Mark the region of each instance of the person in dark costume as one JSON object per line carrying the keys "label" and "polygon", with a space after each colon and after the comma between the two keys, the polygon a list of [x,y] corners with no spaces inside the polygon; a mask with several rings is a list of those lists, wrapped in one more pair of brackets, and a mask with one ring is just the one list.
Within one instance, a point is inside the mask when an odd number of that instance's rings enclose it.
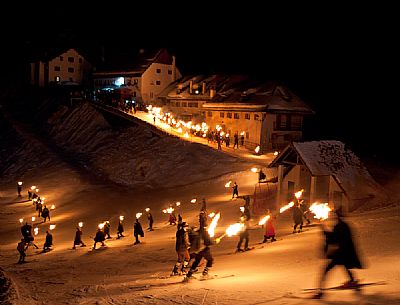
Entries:
{"label": "person in dark costume", "polygon": [[269,240],[267,239],[271,239],[271,243],[272,242],[276,241],[275,234],[275,228],[273,223],[275,218],[272,214],[268,208],[267,211],[267,215],[271,216],[270,217],[266,222],[265,225],[265,230],[263,243],[265,243]]}
{"label": "person in dark costume", "polygon": [[[249,249],[249,237],[248,224],[249,220],[247,218],[245,214],[242,214],[241,218],[240,216],[240,222],[244,225],[242,230],[241,231],[239,236],[240,238],[238,243],[236,252],[241,252],[248,251]],[[244,240],[245,242],[244,249],[240,248]]]}
{"label": "person in dark costume", "polygon": [[51,248],[53,244],[53,238],[52,234],[48,231],[46,231],[46,235],[45,242],[43,247],[43,251],[47,251],[51,250]]}
{"label": "person in dark costume", "polygon": [[239,148],[239,139],[238,134],[239,133],[235,132],[234,137],[234,144],[233,148],[236,149],[234,148]]}
{"label": "person in dark costume", "polygon": [[21,241],[18,243],[17,248],[18,251],[20,255],[18,262],[20,264],[25,262],[26,253],[25,253],[28,247],[28,243],[26,242],[24,238],[21,238]]}
{"label": "person in dark costume", "polygon": [[333,228],[333,231],[322,230],[325,237],[324,253],[326,258],[330,260],[323,269],[319,283],[319,289],[313,298],[321,298],[323,294],[322,290],[327,273],[336,266],[343,266],[348,274],[349,281],[343,284],[343,288],[356,286],[358,283],[350,269],[354,269],[355,268],[360,269],[364,268],[360,260],[354,244],[352,231],[348,223],[343,220],[343,210],[340,208],[335,211],[337,217],[337,221]]}
{"label": "person in dark costume", "polygon": [[232,187],[233,188],[232,199],[235,197],[235,194],[237,199],[239,195],[238,194],[238,186],[236,182],[235,181]]}
{"label": "person in dark costume", "polygon": [[105,239],[105,235],[103,231],[99,228],[98,229],[95,236],[94,241],[93,251],[94,250],[96,249],[96,245],[99,241],[104,248],[105,245],[104,243]]}
{"label": "person in dark costume", "polygon": [[109,221],[106,221],[104,225],[104,233],[107,239],[110,239],[111,238],[110,233],[110,225]]}
{"label": "person in dark costume", "polygon": [[138,218],[136,218],[136,221],[134,225],[134,232],[135,240],[134,245],[138,244],[140,243],[139,236],[144,237],[144,233],[141,225]]}
{"label": "person in dark costume", "polygon": [[176,233],[176,244],[175,246],[178,259],[174,266],[173,270],[171,275],[176,275],[185,274],[190,258],[189,251],[190,245],[189,240],[189,236],[187,230],[188,226],[186,222],[182,222],[181,225],[178,225],[178,229]]}
{"label": "person in dark costume", "polygon": [[119,220],[117,231],[117,239],[121,239],[119,238],[124,237],[123,232],[124,232],[123,223],[122,225],[122,220]]}
{"label": "person in dark costume", "polygon": [[300,207],[300,206],[299,202],[292,207],[292,214],[294,223],[293,232],[291,233],[296,233],[297,226],[299,226],[298,233],[302,232],[304,214]]}
{"label": "person in dark costume", "polygon": [[76,233],[75,235],[73,249],[76,249],[76,245],[81,245],[81,247],[85,247],[86,246],[82,240],[82,235],[83,233],[80,227],[77,227]]}
{"label": "person in dark costume", "polygon": [[22,183],[19,182],[17,185],[17,189],[18,197],[22,197],[21,193],[22,191]]}
{"label": "person in dark costume", "polygon": [[152,231],[154,230],[153,227],[153,221],[154,223],[153,217],[151,213],[152,212],[148,212],[148,218],[149,224],[148,231]]}
{"label": "person in dark costume", "polygon": [[42,211],[41,215],[44,220],[45,223],[46,221],[47,217],[50,222],[50,214],[49,210],[46,206],[45,204],[44,207]]}

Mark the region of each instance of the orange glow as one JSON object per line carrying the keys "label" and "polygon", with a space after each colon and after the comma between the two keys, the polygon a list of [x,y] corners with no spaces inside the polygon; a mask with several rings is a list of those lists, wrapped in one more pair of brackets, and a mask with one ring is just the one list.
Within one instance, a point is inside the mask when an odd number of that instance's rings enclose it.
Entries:
{"label": "orange glow", "polygon": [[328,205],[328,203],[318,203],[316,202],[312,204],[309,209],[311,212],[315,214],[314,218],[321,220],[324,220],[328,218],[329,217],[329,213],[331,210],[331,209]]}
{"label": "orange glow", "polygon": [[282,213],[287,210],[294,206],[294,202],[293,201],[289,203],[281,208],[280,209],[280,213]]}
{"label": "orange glow", "polygon": [[259,225],[263,225],[270,219],[270,215],[268,215],[264,217],[259,221],[258,225],[259,223]]}
{"label": "orange glow", "polygon": [[226,188],[229,188],[232,182],[233,181],[228,181],[225,185]]}
{"label": "orange glow", "polygon": [[214,237],[215,233],[215,229],[217,225],[218,221],[220,218],[220,213],[217,213],[212,220],[210,225],[208,229],[208,234],[209,232],[210,237]]}

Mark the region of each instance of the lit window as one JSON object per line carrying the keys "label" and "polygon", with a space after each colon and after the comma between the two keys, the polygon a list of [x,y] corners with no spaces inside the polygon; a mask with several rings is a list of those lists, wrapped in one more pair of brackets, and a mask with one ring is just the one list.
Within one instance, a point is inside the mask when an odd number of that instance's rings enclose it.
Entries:
{"label": "lit window", "polygon": [[180,107],[180,102],[176,102],[176,107]]}
{"label": "lit window", "polygon": [[55,79],[56,82],[60,82],[60,77],[58,76],[56,76]]}

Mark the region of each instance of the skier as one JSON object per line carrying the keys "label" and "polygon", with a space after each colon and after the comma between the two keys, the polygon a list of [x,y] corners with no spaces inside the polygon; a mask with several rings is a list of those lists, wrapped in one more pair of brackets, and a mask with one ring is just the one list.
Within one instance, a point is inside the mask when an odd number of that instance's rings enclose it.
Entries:
{"label": "skier", "polygon": [[[189,250],[190,246],[188,233],[187,231],[188,225],[186,222],[182,222],[181,225],[178,225],[178,229],[176,233],[176,250],[178,258],[176,263],[175,264],[171,275],[178,275],[186,273],[185,270],[187,267],[190,259]],[[181,270],[179,271],[178,272],[180,266]]]}
{"label": "skier", "polygon": [[43,252],[51,250],[51,246],[53,245],[53,238],[52,234],[48,231],[46,231],[46,237],[45,242],[43,248]]}
{"label": "skier", "polygon": [[299,226],[298,233],[302,232],[303,223],[303,219],[304,215],[302,210],[301,210],[299,202],[292,207],[292,214],[294,223],[293,232],[291,233],[296,233],[297,226]]}
{"label": "skier", "polygon": [[244,209],[244,213],[249,221],[251,219],[250,208],[250,196],[246,195],[248,196],[243,196],[243,198],[245,201]]}
{"label": "skier", "polygon": [[22,182],[18,182],[17,187],[18,197],[23,197],[21,196],[22,186]]}
{"label": "skier", "polygon": [[233,148],[239,148],[239,141],[238,134],[239,133],[235,132],[234,137],[234,144]]}
{"label": "skier", "polygon": [[229,134],[226,134],[225,139],[226,147],[229,147],[230,145],[230,139]]}
{"label": "skier", "polygon": [[197,268],[203,258],[207,261],[206,265],[202,273],[202,278],[207,278],[208,276],[209,271],[213,264],[213,259],[211,251],[211,246],[213,243],[207,231],[208,230],[204,230],[203,234],[199,234],[198,237],[200,240],[199,242],[200,246],[198,250],[194,252],[195,260],[192,264],[190,269],[185,278],[186,281],[193,277],[193,273],[197,271]]}
{"label": "skier", "polygon": [[[327,264],[323,269],[319,283],[319,288],[314,298],[320,299],[323,295],[322,290],[325,278],[328,272],[337,265],[342,265],[346,270],[350,280],[343,284],[343,288],[353,287],[357,286],[358,280],[355,280],[353,275],[350,269],[362,269],[363,267],[356,251],[352,236],[352,232],[348,224],[343,219],[343,212],[341,208],[338,208],[335,212],[337,219],[337,221],[333,228],[332,232],[323,230],[326,242],[325,241],[324,252],[326,257],[331,260]],[[332,246],[332,251],[329,250],[330,246]]]}
{"label": "skier", "polygon": [[41,201],[38,201],[37,204],[38,217],[41,217],[43,208],[42,203]]}
{"label": "skier", "polygon": [[241,141],[240,145],[243,146],[244,146],[244,134],[241,134],[240,139],[240,143]]}
{"label": "skier", "polygon": [[176,217],[174,213],[172,211],[169,215],[169,224],[172,225],[176,225]]}
{"label": "skier", "polygon": [[45,223],[47,218],[48,218],[50,222],[50,214],[49,210],[46,206],[45,204],[44,207],[42,211],[41,215],[44,219],[44,221]]}
{"label": "skier", "polygon": [[28,189],[28,200],[32,200],[32,193],[30,189]]}
{"label": "skier", "polygon": [[183,220],[181,215],[179,213],[178,215],[178,228],[179,230],[179,226],[182,224]]}
{"label": "skier", "polygon": [[104,233],[107,239],[111,239],[110,232],[110,225],[109,221],[106,221],[104,225]]}
{"label": "skier", "polygon": [[235,194],[237,199],[239,195],[238,194],[238,186],[236,182],[237,181],[235,181],[232,187],[233,189],[232,200],[235,196]]}
{"label": "skier", "polygon": [[95,236],[94,241],[93,251],[94,250],[96,249],[96,244],[99,242],[101,242],[101,246],[105,246],[104,242],[105,240],[105,235],[103,231],[99,228],[98,229]]}
{"label": "skier", "polygon": [[[242,214],[241,218],[240,216],[240,221],[244,226],[239,236],[240,238],[238,243],[236,252],[242,252],[250,250],[249,246],[248,248],[249,241],[248,220],[245,214]],[[243,242],[244,239],[245,241],[244,250],[240,248]]]}
{"label": "skier", "polygon": [[275,236],[275,230],[273,222],[273,220],[274,217],[268,208],[267,210],[267,215],[271,216],[270,217],[267,221],[265,225],[266,226],[265,231],[263,243],[266,243],[268,239],[271,239],[271,243],[272,242],[276,241]]}
{"label": "skier", "polygon": [[20,264],[25,262],[26,253],[24,252],[26,251],[28,247],[28,242],[27,244],[24,238],[21,238],[21,241],[18,243],[17,248],[18,251],[20,255],[18,263]]}
{"label": "skier", "polygon": [[72,249],[76,249],[76,245],[81,245],[81,247],[85,247],[86,246],[82,240],[81,238],[83,233],[80,227],[77,227],[76,233],[75,235],[74,244]]}
{"label": "skier", "polygon": [[152,231],[154,230],[153,227],[153,221],[154,223],[153,218],[153,217],[151,213],[149,212],[148,211],[148,216],[149,224],[148,231]]}
{"label": "skier", "polygon": [[138,218],[136,218],[136,221],[134,225],[134,234],[136,241],[135,239],[134,245],[138,244],[140,243],[139,238],[139,236],[144,237],[144,233],[141,225]]}
{"label": "skier", "polygon": [[264,182],[264,181],[266,178],[266,176],[264,172],[260,169],[259,174],[259,179],[258,177],[259,183]]}
{"label": "skier", "polygon": [[303,218],[306,220],[307,224],[310,224],[311,222],[307,216],[310,213],[308,204],[303,200],[301,200],[300,202],[299,200],[299,204],[301,211],[302,209],[303,214]]}
{"label": "skier", "polygon": [[27,243],[27,248],[29,245],[33,245],[36,249],[40,248],[34,243],[33,244],[34,238],[32,235],[32,226],[30,225],[26,222],[24,226],[21,227],[21,232],[26,243]]}
{"label": "skier", "polygon": [[122,222],[123,221],[119,220],[117,231],[117,239],[121,239],[119,238],[124,237],[123,233],[124,231],[123,224],[122,226]]}

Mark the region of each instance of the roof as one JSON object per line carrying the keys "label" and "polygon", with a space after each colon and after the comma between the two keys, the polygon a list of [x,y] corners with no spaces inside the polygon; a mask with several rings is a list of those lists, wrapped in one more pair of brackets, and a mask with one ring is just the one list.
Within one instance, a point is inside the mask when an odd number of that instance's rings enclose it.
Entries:
{"label": "roof", "polygon": [[158,63],[171,65],[173,62],[173,58],[166,49],[162,48],[163,49],[150,50],[146,50],[142,49],[138,50],[131,50],[114,54],[113,57],[107,60],[107,56],[105,62],[98,65],[97,70],[94,74],[97,76],[104,74],[109,76],[115,73],[119,74],[123,73],[128,76],[139,76],[143,74],[152,63]]}
{"label": "roof", "polygon": [[35,52],[32,56],[30,60],[31,62],[40,61],[44,62],[49,61],[63,54],[72,49],[72,50],[76,51],[79,55],[83,57],[87,60],[87,55],[82,50],[69,46],[65,46],[63,47],[56,47],[45,49],[40,50]]}
{"label": "roof", "polygon": [[339,141],[330,140],[324,141],[294,142],[285,148],[279,156],[270,163],[269,167],[273,167],[283,163],[286,159],[290,158],[290,154],[296,153],[313,176],[333,176],[345,192],[350,199],[354,199],[368,198],[377,194],[377,191],[382,190],[381,186],[374,180],[359,158],[351,151],[347,145]]}
{"label": "roof", "polygon": [[[216,110],[230,108],[236,108],[240,103],[242,109],[257,109],[257,111],[280,112],[293,112],[307,114],[314,114],[313,110],[304,102],[284,85],[275,81],[265,80],[254,78],[247,75],[214,75],[193,75],[184,77],[172,83],[160,93],[160,97],[168,99],[197,99],[202,98],[207,101],[202,107],[211,110]],[[199,94],[194,95],[189,92],[191,82],[199,87]],[[210,94],[210,89],[215,89],[215,94],[211,99]],[[205,95],[202,94],[202,88],[204,82],[205,84]]]}

